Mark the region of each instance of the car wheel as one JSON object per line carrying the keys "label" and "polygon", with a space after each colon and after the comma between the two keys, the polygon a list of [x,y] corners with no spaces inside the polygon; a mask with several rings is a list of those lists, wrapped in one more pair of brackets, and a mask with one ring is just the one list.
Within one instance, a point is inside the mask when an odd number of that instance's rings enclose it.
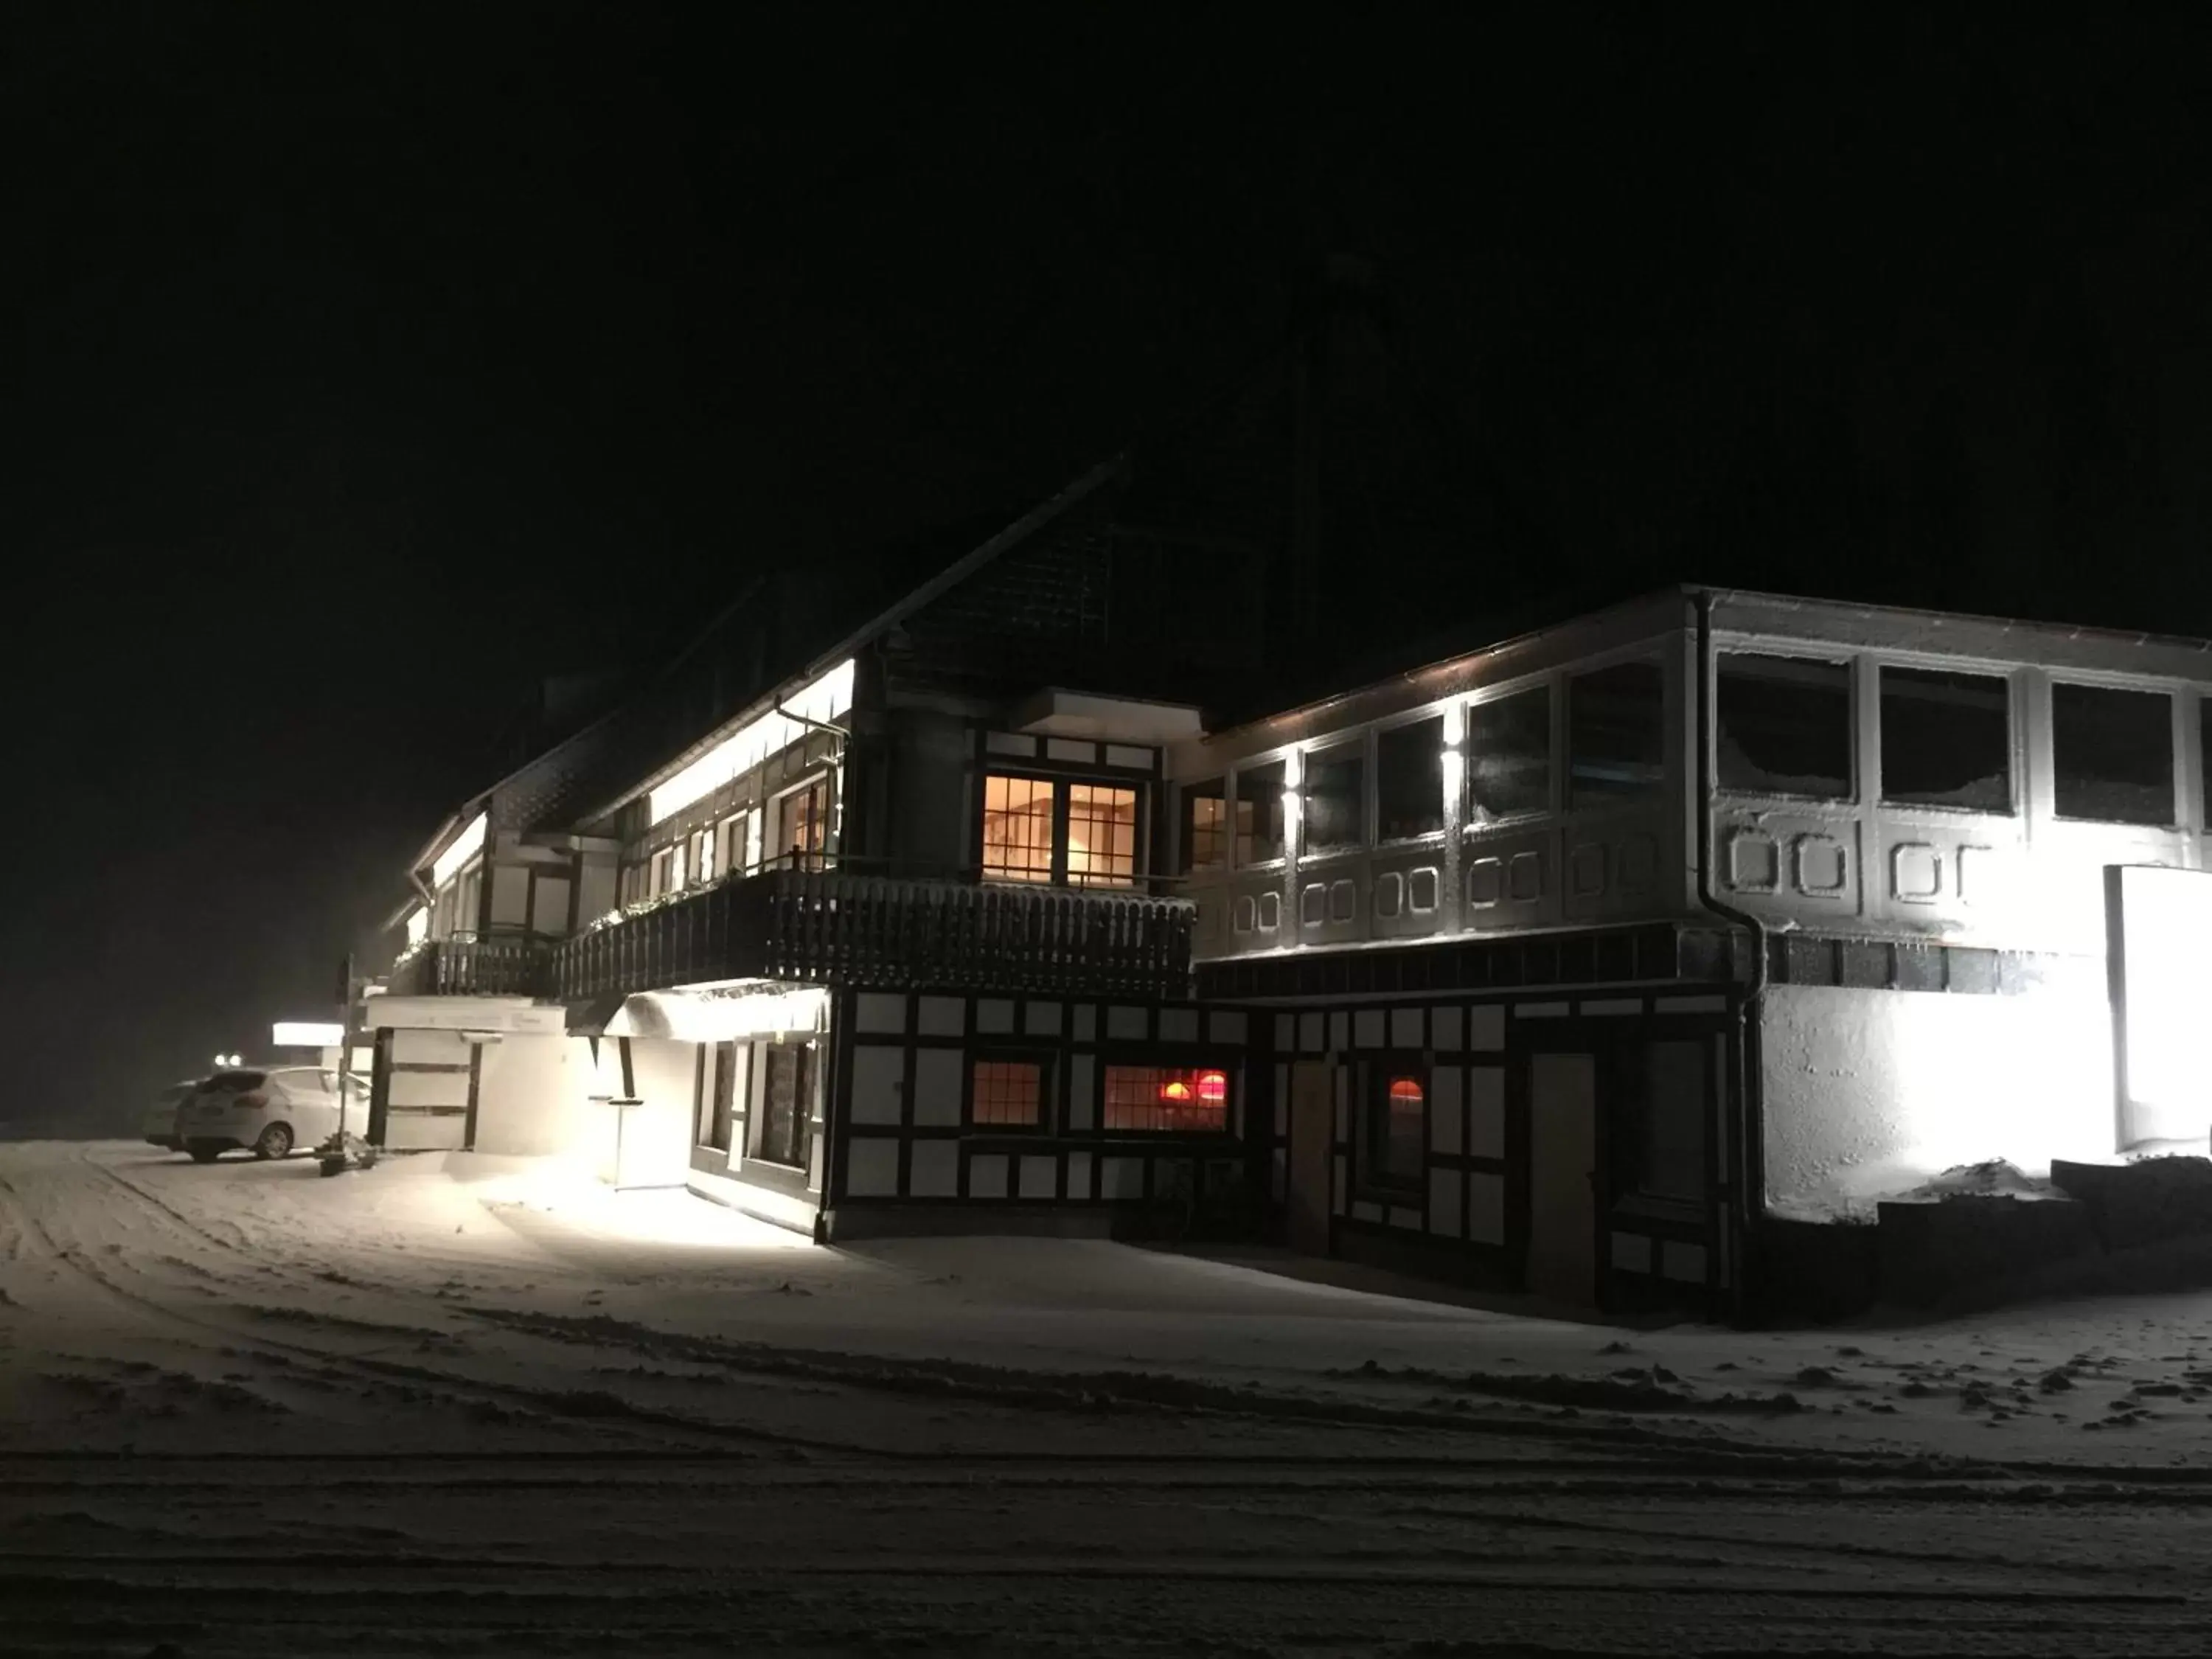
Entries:
{"label": "car wheel", "polygon": [[254,1144],[252,1150],[256,1158],[262,1160],[280,1159],[289,1155],[293,1146],[292,1132],[287,1125],[279,1123],[268,1126]]}
{"label": "car wheel", "polygon": [[195,1164],[212,1164],[220,1155],[221,1148],[202,1145],[193,1145],[186,1148],[189,1156]]}

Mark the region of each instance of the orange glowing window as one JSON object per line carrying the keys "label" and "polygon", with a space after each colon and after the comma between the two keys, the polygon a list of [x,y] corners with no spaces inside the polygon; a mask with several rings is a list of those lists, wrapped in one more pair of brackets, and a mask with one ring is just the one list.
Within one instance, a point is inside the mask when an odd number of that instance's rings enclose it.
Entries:
{"label": "orange glowing window", "polygon": [[988,879],[1048,882],[1053,878],[1054,825],[1057,786],[1050,781],[994,775],[986,778],[982,837],[982,875]]}
{"label": "orange glowing window", "polygon": [[1108,1131],[1222,1133],[1228,1127],[1228,1075],[1222,1069],[1109,1065],[1104,1068],[1103,1125]]}
{"label": "orange glowing window", "polygon": [[1137,798],[1134,789],[1075,783],[1069,785],[1066,839],[1066,879],[1076,884],[1121,884],[1133,882],[1135,873]]}
{"label": "orange glowing window", "polygon": [[1035,1062],[976,1060],[972,1068],[972,1121],[978,1126],[1031,1127],[1038,1124],[1043,1091],[1042,1066]]}

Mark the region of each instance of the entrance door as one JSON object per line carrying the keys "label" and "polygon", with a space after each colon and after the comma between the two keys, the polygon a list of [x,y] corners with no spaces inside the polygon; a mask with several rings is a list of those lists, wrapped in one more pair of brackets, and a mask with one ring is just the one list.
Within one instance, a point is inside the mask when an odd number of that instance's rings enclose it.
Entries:
{"label": "entrance door", "polygon": [[1530,1153],[1530,1224],[1528,1279],[1529,1291],[1554,1300],[1587,1304],[1595,1301],[1595,1058],[1588,1053],[1537,1054],[1529,1060]]}
{"label": "entrance door", "polygon": [[1329,1254],[1334,1103],[1334,1064],[1326,1060],[1298,1060],[1291,1068],[1289,1113],[1290,1139],[1285,1192],[1286,1236],[1291,1249],[1322,1256]]}

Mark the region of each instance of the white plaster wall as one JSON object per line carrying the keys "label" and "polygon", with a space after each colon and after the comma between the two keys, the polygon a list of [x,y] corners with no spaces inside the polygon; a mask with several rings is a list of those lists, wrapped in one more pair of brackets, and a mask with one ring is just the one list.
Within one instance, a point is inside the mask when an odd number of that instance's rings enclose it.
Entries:
{"label": "white plaster wall", "polygon": [[2046,1170],[2052,1157],[2100,1158],[2115,1152],[2108,1003],[2087,981],[2015,996],[1897,992],[1808,987],[1770,987],[1761,1002],[1765,1186],[1769,1205],[1821,1209],[1905,1187],[1954,1165],[2002,1157],[2032,1173]]}
{"label": "white plaster wall", "polygon": [[578,1152],[587,1120],[583,1099],[591,1079],[571,1077],[572,1050],[583,1047],[562,1036],[512,1036],[483,1047],[478,1082],[477,1150],[483,1152],[527,1156],[554,1156]]}
{"label": "white plaster wall", "polygon": [[[628,1109],[622,1138],[623,1150],[619,1181],[625,1186],[682,1185],[687,1177],[691,1140],[697,1045],[672,1039],[630,1038],[634,1095],[645,1103]],[[586,1130],[599,1144],[600,1169],[605,1178],[615,1180],[613,1108],[600,1106],[592,1109],[599,1121]],[[602,1039],[601,1048],[612,1059],[616,1040]]]}

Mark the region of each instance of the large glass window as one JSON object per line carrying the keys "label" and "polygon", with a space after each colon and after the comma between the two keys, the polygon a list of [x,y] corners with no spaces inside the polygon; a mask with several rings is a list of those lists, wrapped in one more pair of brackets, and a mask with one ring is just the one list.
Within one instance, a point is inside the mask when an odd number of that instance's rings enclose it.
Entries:
{"label": "large glass window", "polygon": [[1031,1060],[976,1060],[971,1067],[970,1120],[975,1126],[998,1127],[1034,1127],[1039,1124],[1044,1092],[1044,1069],[1041,1061]]}
{"label": "large glass window", "polygon": [[1224,1131],[1228,1124],[1229,1073],[1225,1068],[1208,1066],[1108,1066],[1104,1068],[1103,1123],[1107,1131],[1215,1133]]}
{"label": "large glass window", "polygon": [[1357,742],[1310,753],[1305,757],[1302,794],[1304,828],[1301,841],[1302,854],[1321,854],[1358,848],[1364,844],[1364,742]]}
{"label": "large glass window", "polygon": [[1575,808],[1599,805],[1655,789],[1662,783],[1664,763],[1664,678],[1658,663],[1632,660],[1572,677],[1568,684],[1569,805]]}
{"label": "large glass window", "polygon": [[1885,666],[1881,671],[1881,798],[1887,803],[1954,807],[1994,813],[2012,811],[2011,757],[2008,683],[1991,675]]}
{"label": "large glass window", "polygon": [[1443,720],[1441,715],[1382,731],[1376,738],[1378,833],[1382,841],[1402,840],[1442,831],[1444,821],[1443,747]]}
{"label": "large glass window", "polygon": [[1364,1105],[1362,1183],[1416,1191],[1423,1184],[1426,1139],[1425,1101],[1427,1081],[1425,1070],[1411,1064],[1377,1063],[1368,1067],[1367,1096]]}
{"label": "large glass window", "polygon": [[1723,789],[1823,799],[1844,799],[1852,793],[1852,731],[1850,674],[1848,665],[1731,652],[1722,655],[1717,665],[1716,737],[1717,783]]}
{"label": "large glass window", "polygon": [[2175,820],[2172,698],[2166,693],[2059,683],[2051,686],[2054,807],[2060,817],[2149,825],[2167,825]]}
{"label": "large glass window", "polygon": [[[1241,865],[1279,860],[1285,854],[1283,794],[1285,785],[1285,764],[1279,761],[1238,769],[1235,777],[1235,802],[1239,841],[1237,862]],[[1249,836],[1249,856],[1243,841]]]}
{"label": "large glass window", "polygon": [[1132,884],[1136,873],[1137,793],[1133,788],[1080,783],[1066,785],[1068,797],[1066,854],[1066,880],[1079,885],[1113,885]]}
{"label": "large glass window", "polygon": [[1551,705],[1549,687],[1540,686],[1468,708],[1466,717],[1470,822],[1479,824],[1510,817],[1547,811],[1551,805]]}
{"label": "large glass window", "polygon": [[986,778],[982,842],[982,875],[992,879],[1048,882],[1052,878],[1057,786],[1048,781],[994,775]]}

